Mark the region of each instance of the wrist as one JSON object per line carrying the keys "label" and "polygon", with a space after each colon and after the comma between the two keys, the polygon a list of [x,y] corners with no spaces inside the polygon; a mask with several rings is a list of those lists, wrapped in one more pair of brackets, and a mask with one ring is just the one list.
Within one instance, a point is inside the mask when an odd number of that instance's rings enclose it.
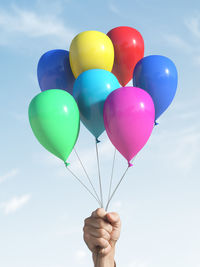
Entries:
{"label": "wrist", "polygon": [[[96,267],[98,266],[99,267],[115,267],[115,263],[114,259],[115,253],[115,248],[112,248],[112,249],[109,254],[105,255],[100,254],[102,253],[97,254],[99,253],[93,253],[93,257],[94,265]],[[97,258],[98,256],[98,260]],[[97,263],[97,266],[96,265]]]}

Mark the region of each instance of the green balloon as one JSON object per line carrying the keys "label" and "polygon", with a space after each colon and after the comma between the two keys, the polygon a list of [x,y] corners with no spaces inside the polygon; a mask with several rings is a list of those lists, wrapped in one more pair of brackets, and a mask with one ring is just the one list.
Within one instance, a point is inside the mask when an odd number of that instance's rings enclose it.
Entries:
{"label": "green balloon", "polygon": [[79,110],[75,100],[70,94],[63,90],[55,89],[50,89],[52,90],[47,90],[35,96],[32,100],[29,106],[29,121],[34,134],[40,143],[42,145],[49,151],[65,162],[72,150],[77,140],[79,132],[80,124],[80,119]]}

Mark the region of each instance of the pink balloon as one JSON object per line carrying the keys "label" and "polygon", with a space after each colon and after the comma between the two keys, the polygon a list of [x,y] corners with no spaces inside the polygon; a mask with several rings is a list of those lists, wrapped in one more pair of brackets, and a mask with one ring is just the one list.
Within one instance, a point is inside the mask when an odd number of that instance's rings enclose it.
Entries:
{"label": "pink balloon", "polygon": [[148,140],[152,132],[154,126],[155,116],[155,110],[152,98],[147,92],[139,88],[135,87],[123,87],[113,91],[107,98],[104,105],[104,111],[103,115],[104,119],[104,123],[107,134],[112,143],[121,154],[128,160],[129,167],[133,165],[130,162],[133,157],[141,150]]}

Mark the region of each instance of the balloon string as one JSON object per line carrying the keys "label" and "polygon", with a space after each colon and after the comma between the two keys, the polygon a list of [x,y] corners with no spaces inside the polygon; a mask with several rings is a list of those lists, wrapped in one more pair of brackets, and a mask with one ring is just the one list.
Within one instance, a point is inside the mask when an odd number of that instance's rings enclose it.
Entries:
{"label": "balloon string", "polygon": [[101,179],[100,170],[99,161],[99,157],[97,143],[96,139],[95,138],[96,153],[97,160],[98,170],[99,184],[100,188],[100,192],[101,204],[101,208],[103,208],[103,199],[102,186]]}
{"label": "balloon string", "polygon": [[[110,203],[114,195],[122,181],[125,175],[129,168],[129,166],[128,166],[120,180],[112,194],[110,198],[107,203],[106,207],[106,211],[107,211]],[[137,155],[130,161],[131,164],[134,160],[135,161]]]}
{"label": "balloon string", "polygon": [[101,203],[98,195],[90,178],[83,164],[83,163],[80,158],[75,148],[74,147],[74,151],[83,169],[90,184],[91,185],[94,192],[97,198],[100,205],[101,205]]}
{"label": "balloon string", "polygon": [[96,197],[84,183],[71,171],[73,170],[71,170],[66,166],[68,165],[65,165],[67,169],[72,175],[73,177],[79,181],[79,184],[80,182],[82,186],[96,199],[96,201],[100,204],[97,198]]}
{"label": "balloon string", "polygon": [[111,176],[109,189],[108,200],[109,201],[111,195],[111,191],[113,178],[114,168],[115,162],[116,152],[116,148],[115,148],[113,160],[112,167]]}
{"label": "balloon string", "polygon": [[105,209],[107,212],[110,203],[118,188],[125,176],[129,168],[129,166],[128,166],[125,171],[117,185],[114,190],[109,200],[108,201],[107,206],[106,204],[106,209]]}

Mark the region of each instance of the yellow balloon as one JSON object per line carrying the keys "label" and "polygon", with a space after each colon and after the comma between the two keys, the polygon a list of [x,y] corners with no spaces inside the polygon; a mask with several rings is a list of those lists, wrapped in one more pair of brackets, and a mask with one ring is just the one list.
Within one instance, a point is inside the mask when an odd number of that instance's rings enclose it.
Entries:
{"label": "yellow balloon", "polygon": [[86,31],[77,35],[72,41],[71,46],[70,44],[69,58],[72,71],[76,79],[82,72],[91,69],[103,69],[108,71],[112,71],[114,60],[114,48],[111,39],[105,34],[101,32],[95,31]]}

